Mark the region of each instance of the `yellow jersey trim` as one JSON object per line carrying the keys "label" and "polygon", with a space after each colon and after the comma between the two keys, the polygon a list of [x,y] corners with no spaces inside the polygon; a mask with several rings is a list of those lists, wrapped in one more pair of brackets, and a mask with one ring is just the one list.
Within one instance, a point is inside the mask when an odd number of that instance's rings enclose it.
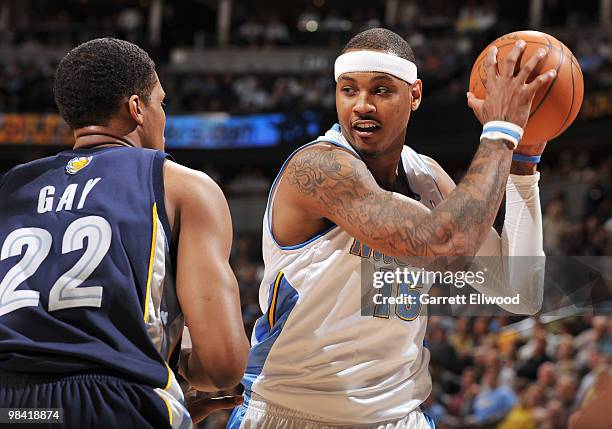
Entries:
{"label": "yellow jersey trim", "polygon": [[146,290],[144,306],[144,322],[147,323],[148,321],[149,311],[148,306],[150,298],[152,277],[157,238],[157,217],[158,219],[156,203],[154,203],[152,213],[153,218],[152,239],[151,249],[150,254],[150,258]]}
{"label": "yellow jersey trim", "polygon": [[172,371],[166,362],[166,367],[168,371],[168,380],[166,385],[164,388],[165,392],[166,391],[170,388],[172,380],[173,375]]}
{"label": "yellow jersey trim", "polygon": [[268,318],[270,329],[274,326],[275,320],[275,316],[276,306],[279,289],[280,283],[285,274],[281,270],[277,276],[275,281],[272,298],[271,305],[270,305]]}
{"label": "yellow jersey trim", "polygon": [[172,428],[173,419],[173,416],[170,404],[168,400],[165,397],[161,396],[161,397],[165,403],[168,411],[169,419],[169,423]]}

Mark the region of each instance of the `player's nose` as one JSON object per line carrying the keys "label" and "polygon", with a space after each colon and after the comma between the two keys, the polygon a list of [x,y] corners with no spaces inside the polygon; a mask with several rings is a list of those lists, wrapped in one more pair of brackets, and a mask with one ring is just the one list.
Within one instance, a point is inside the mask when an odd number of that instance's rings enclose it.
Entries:
{"label": "player's nose", "polygon": [[358,115],[363,115],[374,112],[376,111],[376,107],[369,98],[367,93],[366,95],[364,90],[362,93],[356,98],[355,103],[353,107],[353,111]]}

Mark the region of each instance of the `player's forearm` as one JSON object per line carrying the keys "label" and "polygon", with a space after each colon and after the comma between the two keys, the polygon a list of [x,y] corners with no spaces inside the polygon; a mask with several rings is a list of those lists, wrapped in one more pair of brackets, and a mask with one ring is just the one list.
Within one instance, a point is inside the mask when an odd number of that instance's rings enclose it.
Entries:
{"label": "player's forearm", "polygon": [[432,232],[430,240],[432,252],[436,256],[436,246],[442,249],[451,250],[451,255],[464,256],[474,256],[480,248],[489,232],[499,208],[510,169],[512,151],[499,141],[483,140],[477,151],[466,175],[444,202],[432,210],[427,223]]}
{"label": "player's forearm", "polygon": [[517,161],[513,161],[511,165],[510,174],[519,175],[534,175],[537,169],[537,165],[536,163]]}

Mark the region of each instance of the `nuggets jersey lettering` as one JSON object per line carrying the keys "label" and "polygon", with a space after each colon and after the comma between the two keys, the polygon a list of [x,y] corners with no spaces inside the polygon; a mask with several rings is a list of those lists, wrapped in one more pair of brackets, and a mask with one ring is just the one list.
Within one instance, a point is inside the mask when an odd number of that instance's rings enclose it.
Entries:
{"label": "nuggets jersey lettering", "polygon": [[170,245],[171,233],[164,206],[163,175],[164,153],[143,149],[119,147],[69,150],[56,155],[15,167],[3,176],[0,185],[0,369],[13,373],[65,374],[102,370],[158,389],[161,396],[172,396],[182,400],[182,393],[167,363],[178,349],[184,322],[176,295]]}
{"label": "nuggets jersey lettering", "polygon": [[[428,370],[429,352],[423,345],[427,317],[404,316],[401,311],[379,311],[378,317],[361,315],[361,275],[362,263],[394,270],[398,266],[394,259],[368,248],[337,226],[297,246],[279,246],[271,233],[271,206],[282,202],[273,200],[277,179],[273,185],[264,219],[263,248],[265,271],[259,295],[263,316],[257,321],[253,332],[251,353],[243,383],[246,388],[246,403],[253,392],[271,403],[310,414],[332,423],[374,423],[404,417],[417,408],[430,394],[431,382]],[[412,149],[404,147],[401,160],[411,189],[429,209],[441,202],[442,197],[426,164]],[[321,141],[329,142],[356,153],[341,135],[337,124],[323,136],[298,150]],[[420,315],[424,316],[425,309],[420,309]]]}

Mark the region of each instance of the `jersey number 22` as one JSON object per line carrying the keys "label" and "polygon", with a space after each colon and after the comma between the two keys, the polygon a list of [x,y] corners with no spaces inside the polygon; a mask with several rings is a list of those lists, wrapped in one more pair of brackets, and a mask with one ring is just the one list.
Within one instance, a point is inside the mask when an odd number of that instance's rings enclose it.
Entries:
{"label": "jersey number 22", "polygon": [[[107,220],[98,216],[87,216],[73,221],[67,228],[62,239],[62,254],[83,249],[87,237],[87,247],[77,263],[57,279],[50,290],[48,310],[52,311],[77,307],[101,307],[102,295],[102,286],[79,287],[92,273],[98,266],[110,248],[112,233],[111,227]],[[25,251],[24,255],[15,266],[10,269],[0,283],[0,316],[24,307],[38,306],[40,292],[32,290],[15,290],[18,286],[34,274],[49,254],[52,243],[52,236],[47,230],[40,228],[21,228],[9,234],[3,244],[0,253],[0,261],[20,255]]]}

